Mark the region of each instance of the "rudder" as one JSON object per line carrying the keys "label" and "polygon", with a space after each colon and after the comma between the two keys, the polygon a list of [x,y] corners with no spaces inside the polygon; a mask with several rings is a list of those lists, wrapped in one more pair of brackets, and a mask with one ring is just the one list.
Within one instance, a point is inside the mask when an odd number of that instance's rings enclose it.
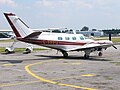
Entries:
{"label": "rudder", "polygon": [[14,14],[12,13],[4,13],[5,16],[7,20],[14,32],[17,38],[23,38],[31,34],[32,33],[34,32],[21,20],[21,19]]}

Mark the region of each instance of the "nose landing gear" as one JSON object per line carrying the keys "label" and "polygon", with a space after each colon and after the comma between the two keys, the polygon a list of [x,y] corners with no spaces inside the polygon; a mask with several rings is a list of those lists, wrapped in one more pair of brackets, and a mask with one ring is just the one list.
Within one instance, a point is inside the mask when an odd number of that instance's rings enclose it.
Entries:
{"label": "nose landing gear", "polygon": [[102,56],[103,54],[104,53],[100,52],[99,51],[98,56]]}

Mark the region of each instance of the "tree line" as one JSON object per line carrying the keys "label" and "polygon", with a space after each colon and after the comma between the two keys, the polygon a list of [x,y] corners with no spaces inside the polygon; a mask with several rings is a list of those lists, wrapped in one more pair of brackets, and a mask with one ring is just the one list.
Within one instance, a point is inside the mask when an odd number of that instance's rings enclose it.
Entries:
{"label": "tree line", "polygon": [[[102,31],[106,34],[119,34],[120,33],[120,29],[104,29],[102,30],[92,29],[92,31]],[[89,27],[85,26],[79,31],[89,31]]]}

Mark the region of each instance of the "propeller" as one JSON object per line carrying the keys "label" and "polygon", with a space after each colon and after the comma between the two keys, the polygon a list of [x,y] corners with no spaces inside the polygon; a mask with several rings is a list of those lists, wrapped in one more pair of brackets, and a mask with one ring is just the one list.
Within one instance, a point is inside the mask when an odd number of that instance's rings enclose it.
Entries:
{"label": "propeller", "polygon": [[109,39],[111,42],[111,33],[109,33]]}
{"label": "propeller", "polygon": [[[111,33],[109,33],[109,40],[112,41],[111,38]],[[117,47],[113,45],[112,45],[116,50],[117,48]]]}
{"label": "propeller", "polygon": [[116,50],[117,48],[117,47],[113,45],[112,45]]}

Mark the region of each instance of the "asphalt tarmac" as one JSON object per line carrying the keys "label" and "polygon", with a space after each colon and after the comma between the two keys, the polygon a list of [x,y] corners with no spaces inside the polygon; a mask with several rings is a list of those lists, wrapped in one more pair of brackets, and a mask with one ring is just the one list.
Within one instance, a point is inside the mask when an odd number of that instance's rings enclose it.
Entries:
{"label": "asphalt tarmac", "polygon": [[104,53],[102,57],[97,56],[97,53],[91,53],[91,55],[90,59],[84,59],[83,57],[84,53],[82,52],[69,52],[69,57],[67,58],[63,58],[61,53],[59,51],[58,53],[54,50],[45,50],[28,54],[17,53],[11,54],[0,54],[0,90],[120,90],[120,47],[118,44],[117,46],[118,50],[116,50],[112,47],[108,48]]}

